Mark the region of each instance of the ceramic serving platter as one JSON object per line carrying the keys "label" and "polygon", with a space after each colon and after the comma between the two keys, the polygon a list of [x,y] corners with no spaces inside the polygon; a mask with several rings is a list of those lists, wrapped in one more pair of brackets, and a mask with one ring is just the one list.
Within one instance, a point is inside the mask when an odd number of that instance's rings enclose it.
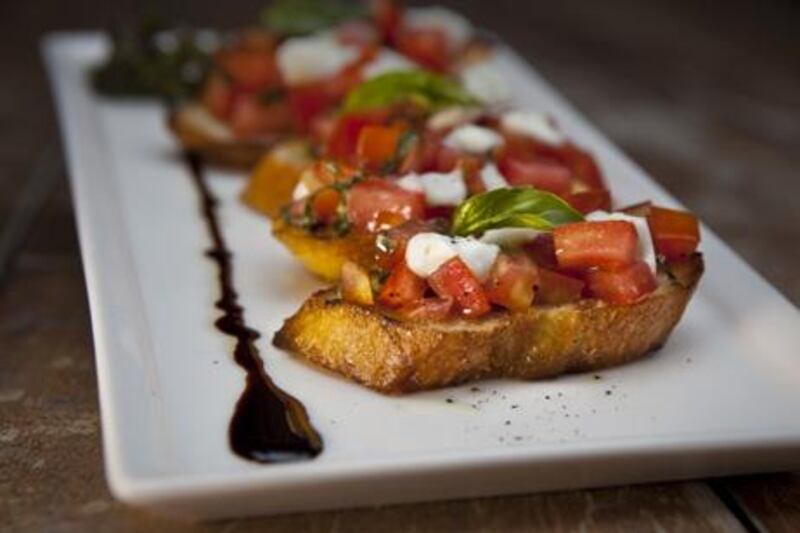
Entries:
{"label": "ceramic serving platter", "polygon": [[[108,42],[98,33],[50,35],[42,44],[63,130],[93,323],[107,478],[113,494],[123,501],[163,511],[210,518],[607,485],[800,467],[800,323],[797,310],[705,227],[703,235],[707,272],[684,318],[662,350],[638,362],[610,370],[536,382],[498,380],[400,397],[383,396],[303,363],[271,346],[271,335],[314,289],[321,287],[271,238],[268,222],[238,202],[244,176],[211,171],[208,182],[219,199],[222,229],[234,256],[234,279],[250,325],[263,333],[257,342],[267,370],[279,385],[303,401],[326,446],[316,460],[267,465],[244,461],[229,450],[227,427],[244,382],[244,373],[231,359],[232,341],[215,329],[216,266],[203,255],[210,242],[192,180],[165,125],[165,109],[153,101],[110,101],[94,95],[85,74],[105,53]],[[675,200],[580,116],[528,64],[508,48],[499,47],[494,59],[520,105],[552,113],[567,134],[598,157],[619,205],[647,199],[677,207]]]}

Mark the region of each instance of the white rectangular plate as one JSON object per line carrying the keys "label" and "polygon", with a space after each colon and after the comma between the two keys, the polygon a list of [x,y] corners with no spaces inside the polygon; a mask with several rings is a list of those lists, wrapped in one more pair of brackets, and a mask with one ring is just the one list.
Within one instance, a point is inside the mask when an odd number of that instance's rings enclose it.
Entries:
{"label": "white rectangular plate", "polygon": [[[111,490],[120,500],[161,510],[207,517],[281,512],[593,486],[800,467],[800,323],[798,311],[705,227],[703,246],[708,270],[683,320],[663,350],[642,361],[598,373],[530,383],[500,380],[402,397],[386,397],[309,366],[270,346],[271,335],[318,285],[270,236],[267,222],[237,202],[243,179],[212,172],[209,182],[221,200],[220,217],[234,260],[235,281],[250,325],[264,334],[257,343],[268,371],[282,387],[303,401],[325,441],[325,451],[313,461],[264,466],[244,461],[229,451],[226,427],[243,386],[243,373],[231,359],[231,341],[212,326],[218,289],[215,266],[202,255],[210,243],[191,179],[165,126],[165,110],[156,103],[107,101],[94,96],[86,80],[86,69],[102,57],[107,42],[98,34],[51,35],[43,45],[63,128],[93,323],[107,473]],[[552,113],[568,135],[597,155],[619,204],[647,199],[673,206],[675,201],[583,119],[511,50],[501,49],[495,58],[520,104]]]}

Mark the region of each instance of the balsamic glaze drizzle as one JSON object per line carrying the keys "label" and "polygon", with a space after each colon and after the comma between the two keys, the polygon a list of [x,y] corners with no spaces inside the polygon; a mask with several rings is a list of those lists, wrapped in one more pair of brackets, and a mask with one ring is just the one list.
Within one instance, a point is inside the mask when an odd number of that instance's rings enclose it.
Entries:
{"label": "balsamic glaze drizzle", "polygon": [[228,248],[220,228],[216,213],[218,202],[205,181],[202,159],[195,153],[186,153],[185,158],[201,200],[201,209],[213,244],[206,253],[218,266],[218,279],[221,295],[215,306],[224,313],[214,323],[220,331],[236,339],[233,360],[246,371],[246,386],[238,401],[229,426],[229,442],[233,451],[242,458],[261,463],[270,463],[314,458],[321,452],[323,447],[322,439],[310,422],[306,409],[301,402],[278,387],[264,369],[262,359],[254,342],[260,336],[259,332],[247,326],[244,317],[244,309],[238,302],[238,295],[233,287],[232,254]]}

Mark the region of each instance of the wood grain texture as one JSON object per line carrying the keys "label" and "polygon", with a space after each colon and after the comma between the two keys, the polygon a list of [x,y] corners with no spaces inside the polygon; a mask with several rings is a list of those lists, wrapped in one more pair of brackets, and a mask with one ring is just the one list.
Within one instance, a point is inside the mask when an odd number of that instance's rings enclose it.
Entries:
{"label": "wood grain texture", "polygon": [[[787,1],[715,3],[617,0],[600,3],[574,1],[531,4],[504,0],[448,2],[509,41],[602,130],[682,200],[793,301],[800,302],[800,212],[798,208],[800,155],[800,7]],[[600,530],[605,531],[736,531],[740,524],[713,491],[701,481],[343,511],[197,525],[169,521],[113,502],[106,489],[102,471],[95,380],[87,304],[67,187],[62,180],[15,259],[8,283],[0,289],[0,530],[227,531],[444,531]],[[0,229],[7,227],[13,207],[47,142],[56,133],[48,91],[38,57],[37,41],[42,31],[100,27],[121,21],[142,10],[136,0],[59,2],[32,0],[4,3],[0,27],[5,42],[0,51],[4,72],[0,90],[0,128],[5,142],[0,143]],[[800,482],[794,473],[718,480],[714,487],[722,486],[757,526],[778,531],[800,531]],[[165,14],[193,24],[231,26],[245,21],[257,11],[261,1],[227,2],[222,10],[217,2],[168,0],[158,4]]]}

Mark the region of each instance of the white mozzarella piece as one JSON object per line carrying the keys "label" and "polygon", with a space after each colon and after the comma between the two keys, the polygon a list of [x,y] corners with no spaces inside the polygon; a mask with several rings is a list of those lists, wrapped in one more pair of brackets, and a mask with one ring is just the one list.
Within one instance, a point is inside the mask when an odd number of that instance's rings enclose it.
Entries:
{"label": "white mozzarella piece", "polygon": [[637,252],[638,258],[646,263],[655,275],[657,271],[656,255],[652,238],[646,218],[633,216],[620,212],[609,213],[602,211],[595,211],[586,215],[585,219],[589,221],[600,221],[615,220],[626,221],[632,223],[637,231],[638,241],[638,247]]}
{"label": "white mozzarella piece", "polygon": [[425,194],[427,204],[433,206],[455,206],[462,202],[466,197],[468,192],[460,169],[456,168],[451,173],[426,173],[418,176]]}
{"label": "white mozzarella piece", "polygon": [[459,256],[476,277],[482,282],[486,280],[500,250],[499,245],[482,242],[473,238],[453,238],[453,245]]}
{"label": "white mozzarella piece", "polygon": [[460,14],[440,6],[430,6],[426,7],[416,7],[406,9],[403,19],[403,24],[407,27],[415,29],[440,29],[447,35],[448,47],[452,50],[458,50],[465,46],[472,37],[473,29],[471,22]]}
{"label": "white mozzarella piece", "polygon": [[437,112],[430,117],[427,122],[427,127],[433,130],[445,130],[453,128],[472,121],[479,117],[481,113],[480,109],[474,108],[469,108],[458,106],[449,107]]}
{"label": "white mozzarella piece", "polygon": [[418,67],[417,65],[404,56],[388,48],[382,48],[378,53],[374,59],[365,65],[362,72],[365,79],[371,79],[382,74],[393,71],[411,70]]}
{"label": "white mozzarella piece", "polygon": [[530,228],[498,228],[485,231],[480,241],[484,243],[494,244],[504,246],[518,246],[535,240],[542,232],[538,230]]}
{"label": "white mozzarella piece", "polygon": [[480,170],[480,177],[487,191],[504,188],[508,188],[510,186],[506,179],[502,175],[497,167],[494,163],[488,163]]}
{"label": "white mozzarella piece", "polygon": [[554,145],[561,144],[565,139],[563,135],[556,127],[547,115],[533,111],[511,111],[504,114],[501,118],[501,127],[508,132],[520,135],[532,137],[543,142]]}
{"label": "white mozzarella piece", "polygon": [[300,180],[297,184],[293,191],[292,197],[294,201],[302,199],[306,197],[310,194],[310,190],[304,181]]}
{"label": "white mozzarella piece", "polygon": [[510,85],[496,65],[491,59],[481,61],[470,64],[459,71],[459,79],[466,90],[485,105],[497,108],[512,101],[512,91]]}
{"label": "white mozzarella piece", "polygon": [[279,46],[276,52],[277,64],[284,82],[290,85],[297,85],[326,78],[336,74],[358,57],[358,47],[341,44],[332,33],[321,33],[304,37],[296,37],[288,39]]}
{"label": "white mozzarella piece", "polygon": [[458,127],[452,131],[445,137],[444,142],[445,146],[461,151],[473,154],[483,154],[503,143],[503,138],[496,132],[492,129],[472,124],[467,124]]}
{"label": "white mozzarella piece", "polygon": [[485,281],[500,251],[499,246],[489,243],[485,243],[470,237],[450,237],[436,233],[427,232],[415,235],[409,241],[406,248],[405,260],[410,270],[421,277],[426,278],[433,274],[439,267],[454,257],[459,257],[476,277],[481,281]]}
{"label": "white mozzarella piece", "polygon": [[437,233],[420,233],[413,236],[408,242],[406,248],[405,257],[406,263],[410,270],[420,277],[426,278],[434,272],[443,264],[454,257],[456,257],[458,253],[453,245],[451,238]]}
{"label": "white mozzarella piece", "polygon": [[415,174],[409,174],[402,177],[395,181],[395,184],[406,190],[413,192],[419,192],[424,193],[424,188],[421,180],[419,176]]}

